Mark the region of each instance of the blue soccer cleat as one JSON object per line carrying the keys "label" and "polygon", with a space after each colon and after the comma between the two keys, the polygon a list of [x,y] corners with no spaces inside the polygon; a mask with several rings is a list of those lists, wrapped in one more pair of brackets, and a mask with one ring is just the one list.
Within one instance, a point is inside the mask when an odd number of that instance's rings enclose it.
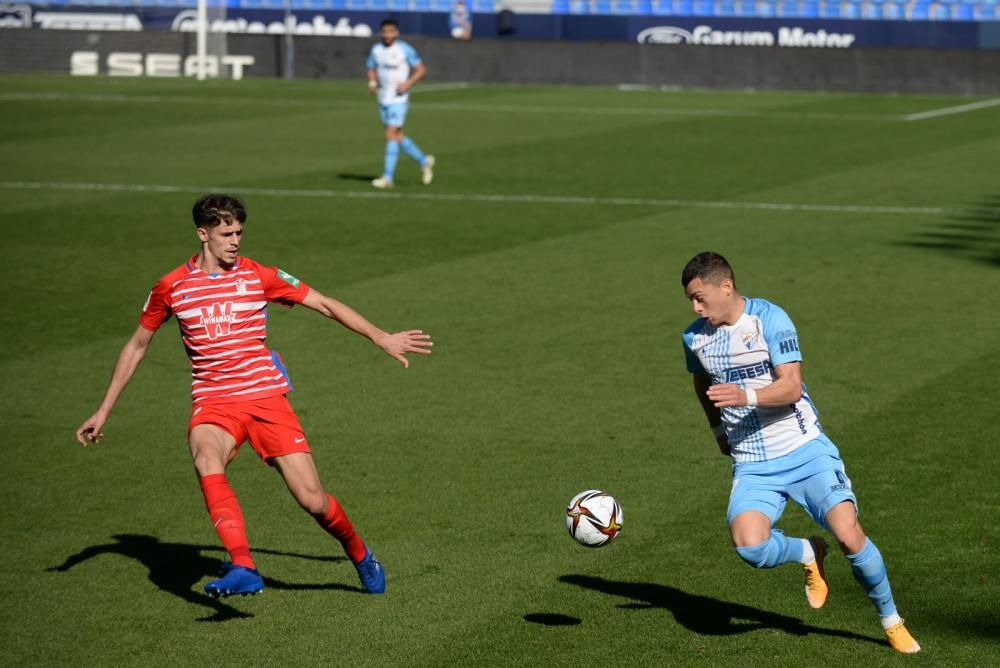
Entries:
{"label": "blue soccer cleat", "polygon": [[356,569],[362,584],[368,593],[373,594],[379,594],[384,592],[386,588],[386,581],[384,571],[380,563],[372,552],[366,548],[366,553],[364,558],[360,561],[354,563]]}
{"label": "blue soccer cleat", "polygon": [[206,584],[204,589],[207,594],[214,598],[226,597],[234,595],[254,595],[264,590],[264,581],[257,570],[229,563],[223,563],[220,569],[221,577]]}

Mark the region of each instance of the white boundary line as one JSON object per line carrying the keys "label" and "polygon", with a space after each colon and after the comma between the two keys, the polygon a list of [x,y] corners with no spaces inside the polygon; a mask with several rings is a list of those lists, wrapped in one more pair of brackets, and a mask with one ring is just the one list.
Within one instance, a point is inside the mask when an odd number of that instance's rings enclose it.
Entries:
{"label": "white boundary line", "polygon": [[[904,120],[904,116],[893,114],[862,114],[768,110],[746,110],[730,109],[596,106],[584,107],[500,104],[496,105],[435,102],[420,102],[418,108],[446,112],[516,113],[566,115],[615,115],[665,117],[683,117],[787,119],[896,122]],[[43,102],[47,101],[155,104],[165,103],[186,104],[278,106],[293,107],[313,107],[325,109],[365,109],[373,107],[373,103],[350,101],[298,99],[290,98],[256,98],[213,96],[200,97],[192,96],[47,93],[0,93],[0,102]],[[452,89],[439,88],[428,91]]]}
{"label": "white boundary line", "polygon": [[[767,118],[814,120],[896,122],[901,121],[911,122],[959,114],[1000,105],[1000,97],[961,105],[905,114],[879,114],[696,108],[630,107],[601,106],[575,107],[553,105],[479,104],[453,103],[420,103],[420,109],[461,112],[550,114],[571,115],[617,115],[674,117]],[[215,96],[88,94],[24,92],[0,93],[0,102],[42,102],[51,101],[148,104],[152,103],[245,105],[291,107],[312,107],[328,109],[362,109],[372,107],[371,102],[282,98],[259,98]],[[466,82],[427,84],[413,91],[415,93],[466,89],[473,86]]]}
{"label": "white boundary line", "polygon": [[190,193],[233,192],[244,196],[249,195],[300,198],[318,198],[424,200],[458,202],[482,202],[566,205],[643,206],[651,207],[738,210],[760,210],[857,214],[942,215],[956,213],[961,210],[942,207],[916,207],[881,205],[854,205],[760,202],[685,200],[674,199],[513,194],[505,195],[426,192],[386,192],[347,190],[295,189],[242,187],[92,183],[77,183],[0,181],[0,188],[20,190],[55,190],[142,193]]}
{"label": "white boundary line", "polygon": [[939,117],[943,116],[959,114],[980,109],[996,106],[1000,106],[1000,98],[986,100],[957,106],[936,109],[910,114],[904,116],[904,121],[916,121]]}

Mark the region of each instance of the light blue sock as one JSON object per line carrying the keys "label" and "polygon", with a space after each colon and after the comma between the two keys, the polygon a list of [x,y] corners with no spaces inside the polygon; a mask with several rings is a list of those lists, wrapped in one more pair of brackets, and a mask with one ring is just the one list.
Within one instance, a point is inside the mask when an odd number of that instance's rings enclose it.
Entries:
{"label": "light blue sock", "polygon": [[425,159],[425,155],[411,138],[407,136],[400,142],[400,146],[405,153],[423,167]]}
{"label": "light blue sock", "polygon": [[802,539],[794,538],[785,538],[781,530],[773,529],[768,540],[753,546],[736,548],[737,552],[742,559],[756,568],[773,568],[784,563],[799,562],[803,555],[803,548]]}
{"label": "light blue sock", "polygon": [[399,154],[400,142],[394,141],[387,141],[385,151],[383,176],[392,182]]}
{"label": "light blue sock", "polygon": [[883,558],[875,545],[871,540],[867,539],[861,551],[855,554],[846,555],[850,563],[854,575],[872,601],[881,617],[887,617],[896,613],[896,608],[891,591]]}

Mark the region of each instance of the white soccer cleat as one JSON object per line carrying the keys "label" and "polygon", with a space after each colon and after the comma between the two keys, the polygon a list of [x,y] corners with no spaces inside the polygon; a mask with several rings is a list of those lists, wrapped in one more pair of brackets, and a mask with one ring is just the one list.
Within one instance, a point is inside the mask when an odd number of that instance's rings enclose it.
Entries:
{"label": "white soccer cleat", "polygon": [[372,180],[371,183],[372,186],[379,189],[389,189],[394,187],[393,181],[384,177],[379,177]]}
{"label": "white soccer cleat", "polygon": [[436,160],[433,155],[425,155],[425,161],[421,168],[422,172],[422,183],[425,185],[430,185],[433,180],[433,170]]}

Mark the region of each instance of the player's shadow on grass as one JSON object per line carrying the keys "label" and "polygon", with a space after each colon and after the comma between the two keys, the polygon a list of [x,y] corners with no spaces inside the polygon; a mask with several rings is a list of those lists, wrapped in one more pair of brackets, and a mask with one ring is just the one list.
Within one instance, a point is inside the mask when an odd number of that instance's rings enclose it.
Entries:
{"label": "player's shadow on grass", "polygon": [[[164,542],[153,536],[128,534],[113,535],[116,542],[88,547],[66,559],[61,565],[46,569],[50,572],[66,572],[81,563],[101,555],[116,554],[130,558],[143,564],[149,571],[149,580],[163,591],[170,593],[186,601],[210,609],[212,614],[197,620],[216,622],[240,618],[250,618],[254,615],[236,609],[222,601],[194,591],[193,587],[207,575],[216,576],[220,565],[219,558],[202,552],[220,552],[217,546]],[[265,587],[280,590],[340,590],[365,593],[360,587],[337,583],[319,584],[306,584],[288,583],[265,576]],[[255,548],[256,553],[327,562],[345,561],[347,557],[308,555]]]}
{"label": "player's shadow on grass", "polygon": [[373,179],[378,178],[378,175],[351,173],[338,173],[337,175],[338,179],[345,180],[362,181],[369,184]]}
{"label": "player's shadow on grass", "polygon": [[854,640],[885,644],[882,640],[842,630],[824,628],[805,624],[799,619],[744,605],[688,593],[676,588],[660,584],[612,581],[597,577],[581,575],[567,575],[559,578],[561,582],[632,600],[618,607],[635,610],[662,609],[671,612],[678,623],[694,633],[711,636],[732,635],[767,629],[779,630],[794,635],[820,634]]}
{"label": "player's shadow on grass", "polygon": [[909,239],[898,243],[901,245],[943,252],[959,256],[995,267],[1000,269],[1000,194],[983,197],[973,204],[951,214],[947,220],[936,221],[912,233]]}

